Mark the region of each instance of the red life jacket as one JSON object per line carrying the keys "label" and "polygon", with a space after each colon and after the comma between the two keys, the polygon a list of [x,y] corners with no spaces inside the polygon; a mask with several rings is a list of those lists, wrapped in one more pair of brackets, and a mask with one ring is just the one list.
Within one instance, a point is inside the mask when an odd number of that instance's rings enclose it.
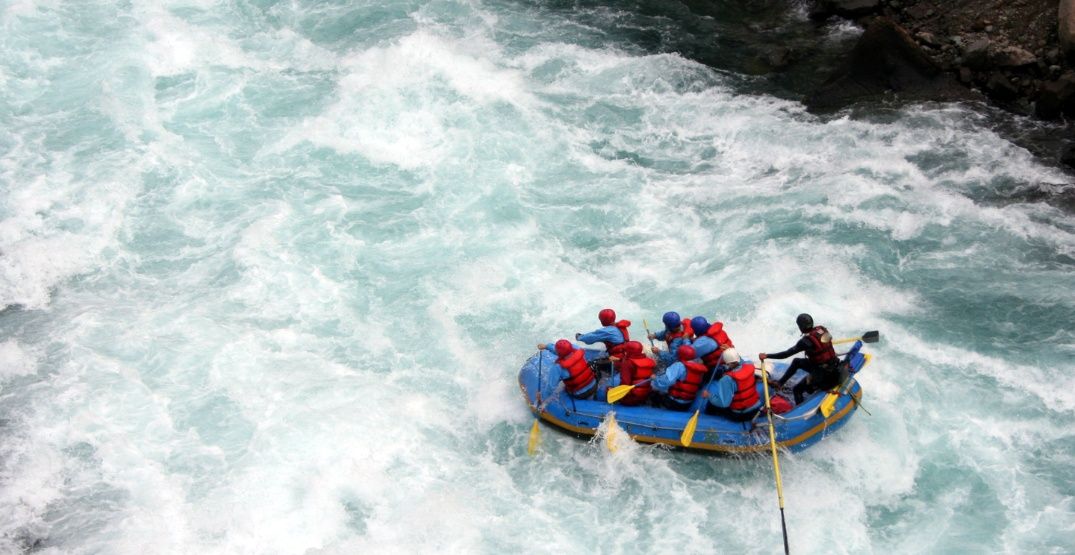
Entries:
{"label": "red life jacket", "polygon": [[[621,385],[634,385],[652,377],[657,362],[647,357],[641,356],[624,360],[620,370]],[[631,406],[643,403],[648,397],[652,389],[650,382],[632,388],[622,400],[621,404]]]}
{"label": "red life jacket", "polygon": [[621,320],[613,324],[618,329],[619,329],[623,336],[623,343],[616,344],[606,341],[603,342],[609,356],[616,356],[622,358],[625,356],[625,346],[626,342],[630,341],[628,329],[631,324],[631,322],[627,320]]}
{"label": "red life jacket", "polygon": [[693,337],[694,333],[689,320],[682,320],[682,332],[675,332],[668,330],[665,333],[665,340],[670,349],[674,340],[683,337],[685,337],[689,339]]}
{"label": "red life jacket", "polygon": [[838,358],[831,342],[831,335],[829,341],[825,342],[820,338],[828,334],[828,330],[822,326],[817,326],[804,335],[811,341],[811,348],[806,349],[806,354],[810,362],[816,365],[828,364]]}
{"label": "red life jacket", "polygon": [[575,349],[564,357],[557,359],[558,364],[569,372],[569,377],[564,379],[565,389],[570,393],[576,393],[589,384],[594,381],[594,375],[592,370],[586,360],[582,349]]}
{"label": "red life jacket", "polygon": [[687,372],[685,377],[671,386],[669,389],[669,395],[683,401],[693,401],[695,398],[705,376],[709,371],[703,364],[692,361],[682,362],[686,366]]}
{"label": "red life jacket", "polygon": [[721,356],[726,348],[734,346],[729,337],[723,330],[723,322],[713,322],[705,334],[705,335],[713,339],[718,346],[716,350],[702,358],[704,364],[710,369],[715,368],[720,362]]}
{"label": "red life jacket", "polygon": [[753,407],[759,402],[760,398],[757,392],[756,386],[755,367],[753,364],[747,363],[736,369],[725,374],[733,379],[736,383],[736,391],[729,407],[733,411],[744,411]]}

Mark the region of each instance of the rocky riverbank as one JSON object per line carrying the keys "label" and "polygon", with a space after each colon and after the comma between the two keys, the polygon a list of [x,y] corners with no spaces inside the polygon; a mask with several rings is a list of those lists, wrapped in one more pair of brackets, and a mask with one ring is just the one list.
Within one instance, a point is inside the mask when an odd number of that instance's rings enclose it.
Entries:
{"label": "rocky riverbank", "polygon": [[867,28],[849,61],[807,103],[818,109],[833,107],[842,100],[853,101],[869,96],[896,94],[912,98],[948,99],[983,97],[1008,110],[1048,120],[1075,117],[1075,21],[1074,0],[815,0],[809,16],[819,22],[835,17],[851,18]]}

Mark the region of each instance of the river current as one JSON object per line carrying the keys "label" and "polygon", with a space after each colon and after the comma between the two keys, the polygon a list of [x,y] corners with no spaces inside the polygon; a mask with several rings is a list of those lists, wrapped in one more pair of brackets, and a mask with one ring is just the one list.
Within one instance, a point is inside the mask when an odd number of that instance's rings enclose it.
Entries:
{"label": "river current", "polygon": [[[531,419],[515,380],[535,344],[596,328],[598,309],[613,306],[638,337],[668,309],[721,320],[744,355],[784,349],[795,341],[794,315],[807,311],[839,337],[880,329],[873,362],[861,375],[865,405],[845,428],[803,453],[781,456],[790,546],[797,553],[1064,553],[1075,549],[1075,219],[1050,199],[1073,180],[999,133],[996,117],[983,107],[940,104],[818,116],[741,66],[741,47],[718,2],[708,15],[660,1],[606,8],[592,2],[112,1],[12,0],[0,3],[0,306],[0,477],[0,553],[775,553],[782,545],[771,461],[766,457],[718,458],[631,444],[615,451],[545,429],[538,456],[525,452]],[[675,50],[685,20],[694,36],[729,37],[696,61]],[[856,29],[834,23],[821,32],[833,45],[854,39]],[[788,26],[805,22],[802,7],[787,10]]]}

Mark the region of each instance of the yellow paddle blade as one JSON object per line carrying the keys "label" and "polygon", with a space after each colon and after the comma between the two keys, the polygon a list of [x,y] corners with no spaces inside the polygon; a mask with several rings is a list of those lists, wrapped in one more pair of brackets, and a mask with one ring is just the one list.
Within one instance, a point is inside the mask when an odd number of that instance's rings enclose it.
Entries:
{"label": "yellow paddle blade", "polygon": [[615,453],[617,449],[616,442],[616,431],[618,427],[615,418],[615,413],[609,412],[607,419],[607,424],[605,437],[606,441],[606,445],[610,453]]}
{"label": "yellow paddle blade", "polygon": [[528,455],[533,456],[536,452],[540,443],[540,428],[536,418],[531,429],[528,442]]}
{"label": "yellow paddle blade", "polygon": [[838,393],[829,392],[820,404],[820,410],[824,417],[828,418],[834,410],[835,405],[839,397]]}
{"label": "yellow paddle blade", "polygon": [[616,403],[629,393],[631,389],[633,389],[634,385],[626,384],[628,385],[622,385],[610,388],[607,392],[607,402],[610,404]]}
{"label": "yellow paddle blade", "polygon": [[684,447],[689,447],[692,441],[695,430],[697,426],[697,421],[700,410],[696,410],[692,417],[688,421],[684,429],[680,439],[681,443]]}

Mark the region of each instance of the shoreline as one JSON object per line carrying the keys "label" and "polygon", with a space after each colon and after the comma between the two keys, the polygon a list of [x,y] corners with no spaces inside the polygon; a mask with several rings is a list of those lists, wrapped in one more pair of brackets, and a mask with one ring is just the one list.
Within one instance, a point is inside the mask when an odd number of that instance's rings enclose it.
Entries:
{"label": "shoreline", "polygon": [[1075,71],[1072,66],[1075,45],[1068,46],[1060,33],[1059,15],[1067,4],[1075,4],[1074,0],[958,0],[941,4],[934,0],[815,0],[810,12],[811,20],[822,22],[833,17],[849,19],[867,29],[879,19],[890,21],[903,30],[917,51],[940,70],[968,89],[979,92],[999,107],[1024,115],[1031,115],[1043,120],[1075,117]]}

